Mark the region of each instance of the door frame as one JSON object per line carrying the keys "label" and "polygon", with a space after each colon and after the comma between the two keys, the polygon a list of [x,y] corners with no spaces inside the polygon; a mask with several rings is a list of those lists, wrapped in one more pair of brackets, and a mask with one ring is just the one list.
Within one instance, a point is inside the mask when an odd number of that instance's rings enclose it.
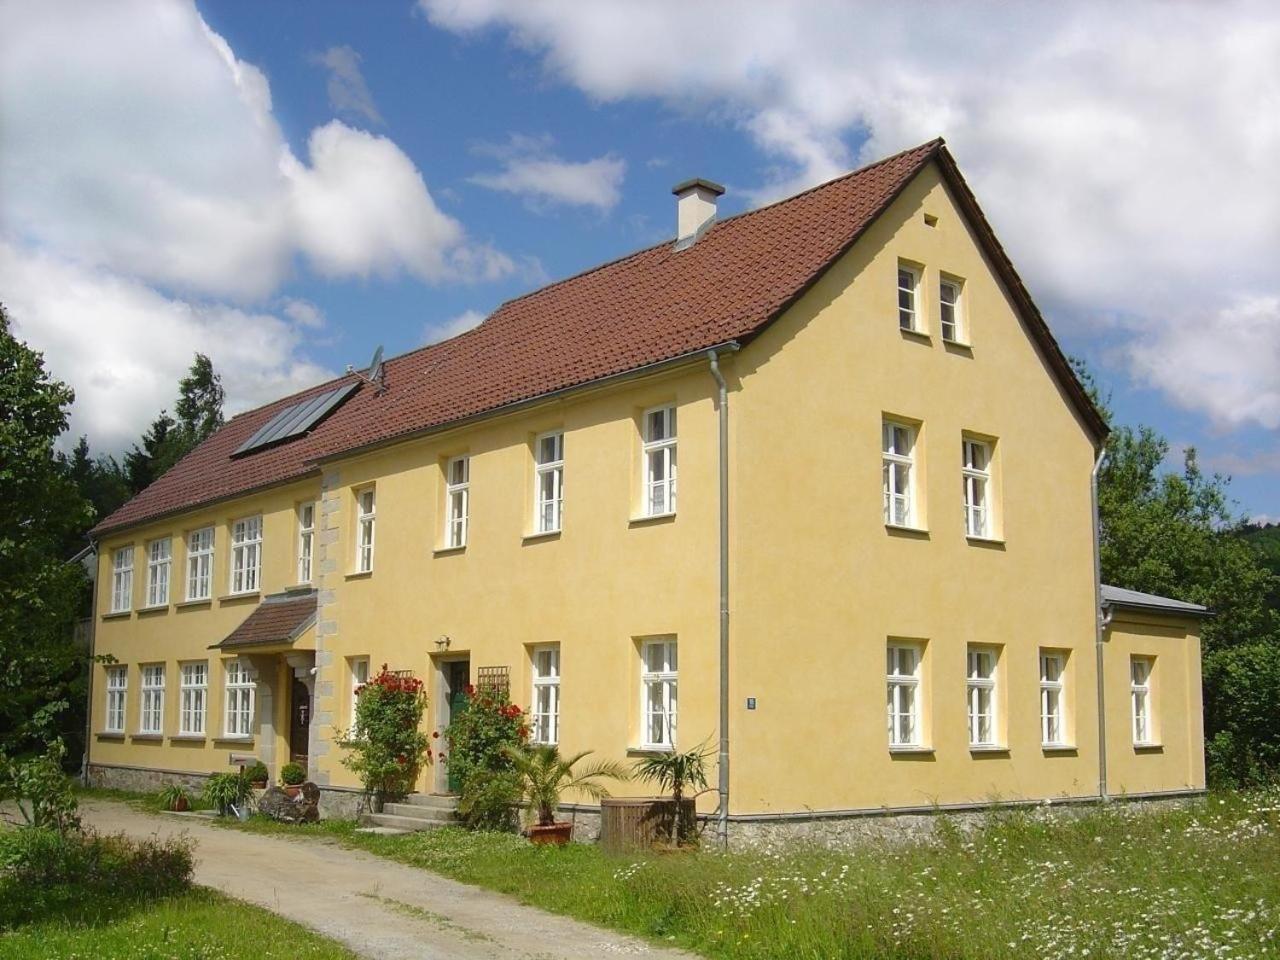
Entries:
{"label": "door frame", "polygon": [[[468,666],[468,678],[470,678],[470,651],[461,651],[451,653],[431,654],[432,687],[434,703],[432,711],[433,730],[443,732],[449,721],[449,698],[450,692],[447,676],[447,664],[466,662]],[[431,788],[433,793],[448,794],[448,777],[445,765],[438,760],[439,746],[443,741],[433,740],[433,750],[437,755],[432,765]]]}

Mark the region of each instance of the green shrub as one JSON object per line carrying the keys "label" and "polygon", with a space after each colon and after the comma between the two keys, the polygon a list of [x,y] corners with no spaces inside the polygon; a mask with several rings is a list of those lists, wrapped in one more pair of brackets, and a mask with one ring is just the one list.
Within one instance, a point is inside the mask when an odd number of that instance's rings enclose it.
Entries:
{"label": "green shrub", "polygon": [[1275,708],[1280,701],[1280,643],[1266,640],[1229,649],[1210,652],[1204,658],[1205,715],[1215,718],[1218,729],[1212,732],[1206,747],[1207,768],[1211,784],[1263,785],[1280,777],[1280,712]]}
{"label": "green shrub", "polygon": [[252,783],[268,781],[269,773],[265,764],[260,761],[256,761],[245,768],[244,773],[247,780]]}
{"label": "green shrub", "polygon": [[163,810],[174,811],[184,804],[190,805],[190,796],[182,786],[176,785],[170,785],[163,789],[159,794],[157,799]]}
{"label": "green shrub", "polygon": [[31,827],[51,828],[62,833],[79,829],[78,805],[71,783],[61,769],[66,748],[61,741],[54,741],[44,755],[15,761],[0,754],[0,801],[10,800],[15,802],[24,821]]}
{"label": "green shrub", "polygon": [[286,785],[293,786],[299,785],[305,782],[306,778],[306,771],[301,764],[294,762],[289,762],[282,767],[281,772],[281,782]]}
{"label": "green shrub", "polygon": [[30,887],[70,884],[102,885],[126,893],[132,892],[161,895],[183,890],[189,885],[193,864],[191,845],[189,839],[151,837],[144,840],[134,840],[122,834],[103,836],[92,831],[64,833],[48,828],[27,827],[0,833],[0,870],[6,880]]}
{"label": "green shrub", "polygon": [[473,686],[467,686],[467,693],[470,699],[464,710],[456,713],[444,733],[448,743],[448,752],[445,761],[451,777],[457,778],[462,795],[467,795],[469,782],[476,776],[513,771],[514,764],[507,750],[522,747],[528,742],[529,730],[527,718],[522,709],[511,702],[505,690],[478,690]]}
{"label": "green shrub", "polygon": [[221,773],[210,776],[204,788],[204,798],[207,803],[221,814],[226,815],[232,805],[241,805],[247,800],[250,788],[248,777],[244,774],[238,773]]}
{"label": "green shrub", "polygon": [[469,829],[513,832],[517,825],[517,807],[521,794],[521,784],[519,776],[511,771],[497,772],[475,771],[467,779],[461,789],[457,808],[460,819]]}
{"label": "green shrub", "polygon": [[360,687],[357,693],[354,728],[339,735],[348,743],[349,749],[342,763],[359,777],[367,794],[381,802],[399,799],[413,791],[428,755],[428,738],[420,729],[427,702],[422,682],[414,676],[403,676],[388,670],[385,663],[379,674]]}

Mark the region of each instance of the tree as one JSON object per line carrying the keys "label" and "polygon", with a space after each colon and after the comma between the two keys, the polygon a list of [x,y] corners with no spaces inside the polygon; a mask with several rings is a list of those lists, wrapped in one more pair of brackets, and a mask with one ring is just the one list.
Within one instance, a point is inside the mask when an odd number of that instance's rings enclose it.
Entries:
{"label": "tree", "polygon": [[89,506],[55,454],[54,441],[67,428],[67,412],[75,394],[66,384],[49,378],[41,355],[13,336],[7,311],[0,307],[0,619],[0,748],[10,754],[35,750],[50,738],[70,701],[70,692],[84,663],[73,642],[73,629],[85,576],[80,565],[66,563],[65,546],[71,536],[89,522]]}
{"label": "tree", "polygon": [[124,473],[132,495],[144,489],[176,463],[187,451],[175,420],[163,409],[141,438],[141,446],[136,444],[125,454],[123,463]]}
{"label": "tree", "polygon": [[180,381],[179,388],[180,394],[175,408],[179,428],[189,451],[214,433],[224,423],[223,406],[225,395],[220,376],[214,369],[209,356],[197,353],[187,376]]}

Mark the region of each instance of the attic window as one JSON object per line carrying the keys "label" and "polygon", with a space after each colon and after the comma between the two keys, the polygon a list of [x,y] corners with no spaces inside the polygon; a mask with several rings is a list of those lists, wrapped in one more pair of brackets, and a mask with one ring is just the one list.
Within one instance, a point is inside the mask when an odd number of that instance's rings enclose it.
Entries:
{"label": "attic window", "polygon": [[926,213],[923,218],[926,226],[932,227],[936,227],[938,220],[938,216]]}

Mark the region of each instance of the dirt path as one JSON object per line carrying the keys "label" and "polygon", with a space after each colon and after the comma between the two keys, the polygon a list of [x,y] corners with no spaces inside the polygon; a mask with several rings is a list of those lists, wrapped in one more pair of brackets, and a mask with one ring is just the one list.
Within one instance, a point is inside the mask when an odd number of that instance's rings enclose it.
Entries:
{"label": "dirt path", "polygon": [[136,836],[187,834],[197,841],[195,881],[259,905],[339,941],[365,957],[386,960],[425,958],[432,960],[570,960],[616,956],[673,960],[693,955],[650,946],[644,942],[525,906],[507,897],[335,844],[267,837],[209,825],[193,819],[145,814],[120,803],[96,800],[81,803],[83,820],[103,832],[123,832]]}

